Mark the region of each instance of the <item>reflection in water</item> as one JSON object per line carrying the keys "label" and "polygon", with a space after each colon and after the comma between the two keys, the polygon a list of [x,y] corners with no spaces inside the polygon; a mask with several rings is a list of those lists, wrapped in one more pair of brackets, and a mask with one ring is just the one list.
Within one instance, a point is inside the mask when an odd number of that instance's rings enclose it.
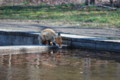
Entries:
{"label": "reflection in water", "polygon": [[14,54],[4,55],[0,55],[0,80],[119,80],[120,78],[120,62],[119,64],[120,55],[114,53],[104,52],[100,52],[77,50],[60,50],[58,51],[51,51],[47,53],[37,54]]}

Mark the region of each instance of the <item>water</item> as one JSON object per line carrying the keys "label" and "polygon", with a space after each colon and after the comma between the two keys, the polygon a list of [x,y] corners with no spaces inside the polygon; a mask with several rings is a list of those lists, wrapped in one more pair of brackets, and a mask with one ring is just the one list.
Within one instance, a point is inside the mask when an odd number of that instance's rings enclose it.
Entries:
{"label": "water", "polygon": [[119,54],[106,52],[100,51],[102,52],[97,51],[83,50],[79,50],[75,49],[77,50],[67,50],[51,51],[46,53],[38,54],[40,53],[30,54],[16,54],[4,55],[0,55],[0,80],[119,80],[120,78],[120,56]]}

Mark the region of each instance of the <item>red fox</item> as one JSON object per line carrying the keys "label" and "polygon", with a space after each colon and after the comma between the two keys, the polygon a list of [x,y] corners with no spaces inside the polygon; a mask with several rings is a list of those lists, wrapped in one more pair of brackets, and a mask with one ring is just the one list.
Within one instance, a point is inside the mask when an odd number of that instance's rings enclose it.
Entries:
{"label": "red fox", "polygon": [[41,35],[40,35],[42,39],[42,44],[49,45],[59,45],[59,47],[62,47],[62,39],[60,35],[60,34],[59,32],[57,36],[56,32],[52,29],[45,29],[41,31]]}

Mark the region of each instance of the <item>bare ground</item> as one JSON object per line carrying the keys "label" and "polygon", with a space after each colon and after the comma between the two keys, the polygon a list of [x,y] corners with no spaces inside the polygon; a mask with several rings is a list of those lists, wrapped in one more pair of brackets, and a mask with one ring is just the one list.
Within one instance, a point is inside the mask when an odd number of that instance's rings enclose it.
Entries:
{"label": "bare ground", "polygon": [[16,20],[18,21],[12,20],[0,20],[0,30],[15,31],[20,31],[35,32],[39,32],[44,29],[47,28],[51,28],[57,31],[58,32],[68,33],[73,34],[78,34],[84,36],[90,36],[101,37],[105,38],[106,37],[110,39],[120,39],[120,30],[117,28],[101,28],[87,27],[83,27],[79,25],[75,24],[77,23],[73,24],[68,24],[68,22],[66,22],[62,21],[58,23],[59,22],[54,23],[56,22],[47,23],[46,21],[38,21],[40,22],[36,21],[22,21],[18,20],[20,21]]}

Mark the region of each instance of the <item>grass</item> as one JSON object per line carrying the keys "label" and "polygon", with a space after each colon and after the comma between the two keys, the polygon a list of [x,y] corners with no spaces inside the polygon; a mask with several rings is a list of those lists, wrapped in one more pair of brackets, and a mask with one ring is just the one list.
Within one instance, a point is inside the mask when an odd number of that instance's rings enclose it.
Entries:
{"label": "grass", "polygon": [[63,20],[76,22],[74,21],[78,22],[82,22],[88,24],[90,24],[87,26],[93,26],[93,25],[89,25],[95,23],[100,24],[109,24],[111,26],[115,26],[120,27],[120,9],[119,9],[116,11],[109,11],[105,10],[103,11],[99,11],[93,10],[89,11],[81,10],[83,11],[74,8],[74,5],[60,5],[58,6],[28,6],[24,7],[20,6],[6,6],[0,7],[0,19],[15,19],[32,20],[43,20],[47,19],[56,20]]}

